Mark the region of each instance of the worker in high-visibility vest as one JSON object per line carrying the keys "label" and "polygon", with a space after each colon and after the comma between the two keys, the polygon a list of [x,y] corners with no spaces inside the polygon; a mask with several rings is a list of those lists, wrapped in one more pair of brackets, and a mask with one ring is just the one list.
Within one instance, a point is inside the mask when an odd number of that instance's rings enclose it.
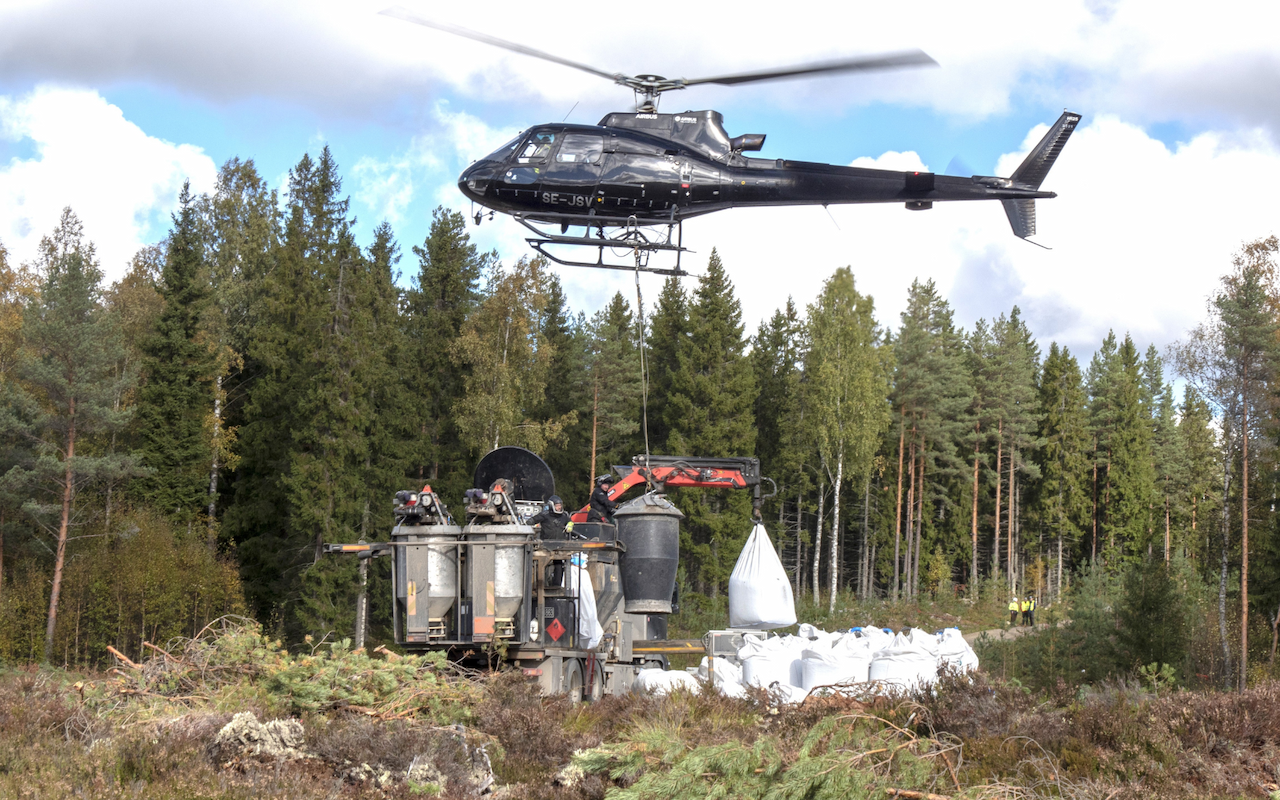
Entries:
{"label": "worker in high-visibility vest", "polygon": [[1029,595],[1027,598],[1021,601],[1020,606],[1022,617],[1022,624],[1027,626],[1030,615],[1031,602]]}
{"label": "worker in high-visibility vest", "polygon": [[1035,622],[1036,602],[1034,596],[1028,595],[1025,602],[1024,613],[1024,622],[1034,628]]}
{"label": "worker in high-visibility vest", "polygon": [[1020,609],[1020,605],[1017,597],[1014,595],[1009,603],[1008,608],[1010,615],[1009,623],[1011,627],[1017,625],[1017,619]]}

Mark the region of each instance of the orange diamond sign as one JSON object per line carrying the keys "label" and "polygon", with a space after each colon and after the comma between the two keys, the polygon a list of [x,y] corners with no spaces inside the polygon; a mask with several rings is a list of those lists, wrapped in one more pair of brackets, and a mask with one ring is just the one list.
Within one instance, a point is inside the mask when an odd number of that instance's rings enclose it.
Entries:
{"label": "orange diamond sign", "polygon": [[553,641],[558,641],[565,632],[565,628],[562,624],[559,619],[553,619],[551,623],[546,627],[546,631]]}

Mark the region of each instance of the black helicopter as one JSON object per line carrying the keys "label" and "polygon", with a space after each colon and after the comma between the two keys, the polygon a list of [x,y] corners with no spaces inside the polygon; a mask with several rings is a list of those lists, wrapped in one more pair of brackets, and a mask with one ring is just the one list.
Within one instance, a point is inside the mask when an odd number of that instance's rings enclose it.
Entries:
{"label": "black helicopter", "polygon": [[[903,172],[744,156],[763,147],[765,134],[727,135],[720,112],[705,110],[671,114],[657,113],[660,94],[700,84],[730,85],[823,73],[865,71],[936,64],[925,52],[912,51],[701,79],[667,79],[660,76],[615,74],[460,27],[425,19],[397,6],[383,14],[588,72],[633,89],[638,100],[636,111],[607,114],[596,126],[561,123],[534,126],[467,168],[459,178],[459,190],[477,205],[510,215],[534,233],[528,244],[559,264],[681,274],[682,222],[688,218],[734,207],[902,202],[910,210],[929,210],[938,201],[1001,200],[1015,235],[1024,239],[1036,233],[1035,199],[1057,196],[1039,188],[1081,117],[1065,111],[1010,177],[975,176],[968,178],[921,172]],[[548,248],[596,248],[596,262],[572,260]],[[666,251],[675,253],[674,269],[649,268],[648,253]],[[634,264],[606,261],[605,252],[633,256]],[[582,235],[569,235],[573,227],[584,228]],[[482,211],[473,215],[477,224],[485,217]]]}

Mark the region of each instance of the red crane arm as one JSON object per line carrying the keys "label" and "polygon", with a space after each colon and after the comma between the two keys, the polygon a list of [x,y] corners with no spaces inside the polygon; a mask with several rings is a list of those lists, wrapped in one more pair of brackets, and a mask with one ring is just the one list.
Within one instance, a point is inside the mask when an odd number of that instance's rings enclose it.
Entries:
{"label": "red crane arm", "polygon": [[[651,482],[660,491],[676,488],[744,489],[759,486],[758,463],[755,459],[742,459],[742,467],[727,464],[728,459],[714,459],[715,466],[711,466],[712,459],[680,459],[668,457],[654,457],[671,463],[649,466],[615,467],[621,476],[607,494],[610,500],[617,500],[633,487]],[[571,516],[573,522],[586,522],[589,504]]]}

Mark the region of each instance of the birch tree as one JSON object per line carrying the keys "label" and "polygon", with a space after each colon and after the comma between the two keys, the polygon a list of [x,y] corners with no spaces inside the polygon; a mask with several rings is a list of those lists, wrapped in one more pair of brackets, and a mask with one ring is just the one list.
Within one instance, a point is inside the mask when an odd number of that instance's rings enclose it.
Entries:
{"label": "birch tree", "polygon": [[826,281],[817,301],[808,308],[809,341],[807,370],[820,457],[833,487],[833,522],[829,545],[830,550],[828,611],[833,614],[838,587],[838,570],[840,551],[840,491],[847,473],[857,482],[867,477],[882,434],[889,422],[888,394],[892,360],[889,349],[881,346],[882,334],[874,318],[873,299],[857,292],[852,271],[845,266]]}

